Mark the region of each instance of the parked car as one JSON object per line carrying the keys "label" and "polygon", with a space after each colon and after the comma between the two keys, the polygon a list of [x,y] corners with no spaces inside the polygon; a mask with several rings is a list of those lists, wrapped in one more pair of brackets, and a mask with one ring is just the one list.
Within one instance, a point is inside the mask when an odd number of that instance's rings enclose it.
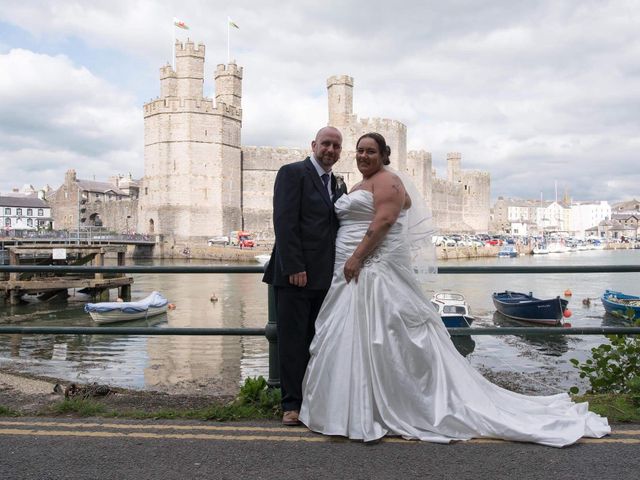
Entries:
{"label": "parked car", "polygon": [[229,237],[227,236],[216,236],[218,237],[214,237],[207,240],[207,244],[210,246],[217,245],[228,245],[229,243]]}

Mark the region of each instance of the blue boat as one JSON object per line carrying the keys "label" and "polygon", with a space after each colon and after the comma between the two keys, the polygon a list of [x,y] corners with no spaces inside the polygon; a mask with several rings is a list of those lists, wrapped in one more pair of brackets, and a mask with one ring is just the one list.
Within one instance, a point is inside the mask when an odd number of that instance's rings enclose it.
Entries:
{"label": "blue boat", "polygon": [[633,310],[636,318],[640,318],[640,297],[626,294],[619,292],[610,290],[606,290],[601,299],[601,300],[606,312],[610,314],[617,312],[624,314],[629,309]]}
{"label": "blue boat", "polygon": [[551,299],[540,299],[533,297],[532,293],[527,294],[523,293],[508,291],[498,293],[493,293],[492,298],[497,311],[506,316],[515,319],[535,323],[549,325],[560,325],[563,317],[564,312],[568,305],[568,301],[560,298],[559,296]]}
{"label": "blue boat", "polygon": [[518,252],[515,247],[514,245],[506,245],[501,248],[497,255],[499,257],[516,257],[518,256]]}
{"label": "blue boat", "polygon": [[469,307],[465,300],[465,298],[462,294],[448,291],[435,292],[431,300],[431,302],[438,312],[445,326],[449,328],[466,327],[470,327],[474,319],[469,312]]}

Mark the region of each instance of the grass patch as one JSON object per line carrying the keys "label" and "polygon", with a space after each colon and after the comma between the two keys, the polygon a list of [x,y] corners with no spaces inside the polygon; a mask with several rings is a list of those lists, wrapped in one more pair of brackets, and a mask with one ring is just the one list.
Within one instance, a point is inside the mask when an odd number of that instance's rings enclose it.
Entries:
{"label": "grass patch", "polygon": [[598,414],[606,417],[612,422],[631,422],[636,423],[640,422],[640,396],[636,394],[586,394],[573,397],[574,401],[579,402],[588,402],[590,410]]}
{"label": "grass patch", "polygon": [[17,411],[8,407],[7,407],[0,405],[0,416],[5,417],[16,417],[22,415]]}
{"label": "grass patch", "polygon": [[54,413],[61,414],[73,413],[82,416],[99,416],[107,413],[107,408],[103,404],[90,399],[80,398],[70,398],[62,401],[50,408]]}

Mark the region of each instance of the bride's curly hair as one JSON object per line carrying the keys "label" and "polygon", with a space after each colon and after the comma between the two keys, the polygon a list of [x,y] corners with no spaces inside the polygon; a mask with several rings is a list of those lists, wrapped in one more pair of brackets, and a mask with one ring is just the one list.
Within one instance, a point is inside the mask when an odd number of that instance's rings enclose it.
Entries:
{"label": "bride's curly hair", "polygon": [[391,151],[390,147],[386,143],[385,138],[380,134],[376,132],[370,132],[361,136],[358,140],[356,145],[356,149],[362,139],[367,138],[372,138],[377,144],[382,157],[382,161],[384,165],[390,165],[390,157]]}

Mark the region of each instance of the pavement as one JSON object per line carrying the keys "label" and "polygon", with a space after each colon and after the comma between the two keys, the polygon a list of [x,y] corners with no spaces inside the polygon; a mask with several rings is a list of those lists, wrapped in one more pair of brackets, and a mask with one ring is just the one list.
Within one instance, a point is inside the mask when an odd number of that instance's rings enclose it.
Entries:
{"label": "pavement", "polygon": [[446,445],[390,438],[371,444],[315,434],[303,427],[284,427],[275,421],[243,422],[214,422],[151,420],[142,421],[98,418],[5,418],[0,418],[0,479],[155,479],[342,479],[430,479],[560,479],[637,479],[640,468],[640,425],[613,424],[611,436],[600,439],[582,439],[575,445],[560,449],[529,444],[480,439]]}

